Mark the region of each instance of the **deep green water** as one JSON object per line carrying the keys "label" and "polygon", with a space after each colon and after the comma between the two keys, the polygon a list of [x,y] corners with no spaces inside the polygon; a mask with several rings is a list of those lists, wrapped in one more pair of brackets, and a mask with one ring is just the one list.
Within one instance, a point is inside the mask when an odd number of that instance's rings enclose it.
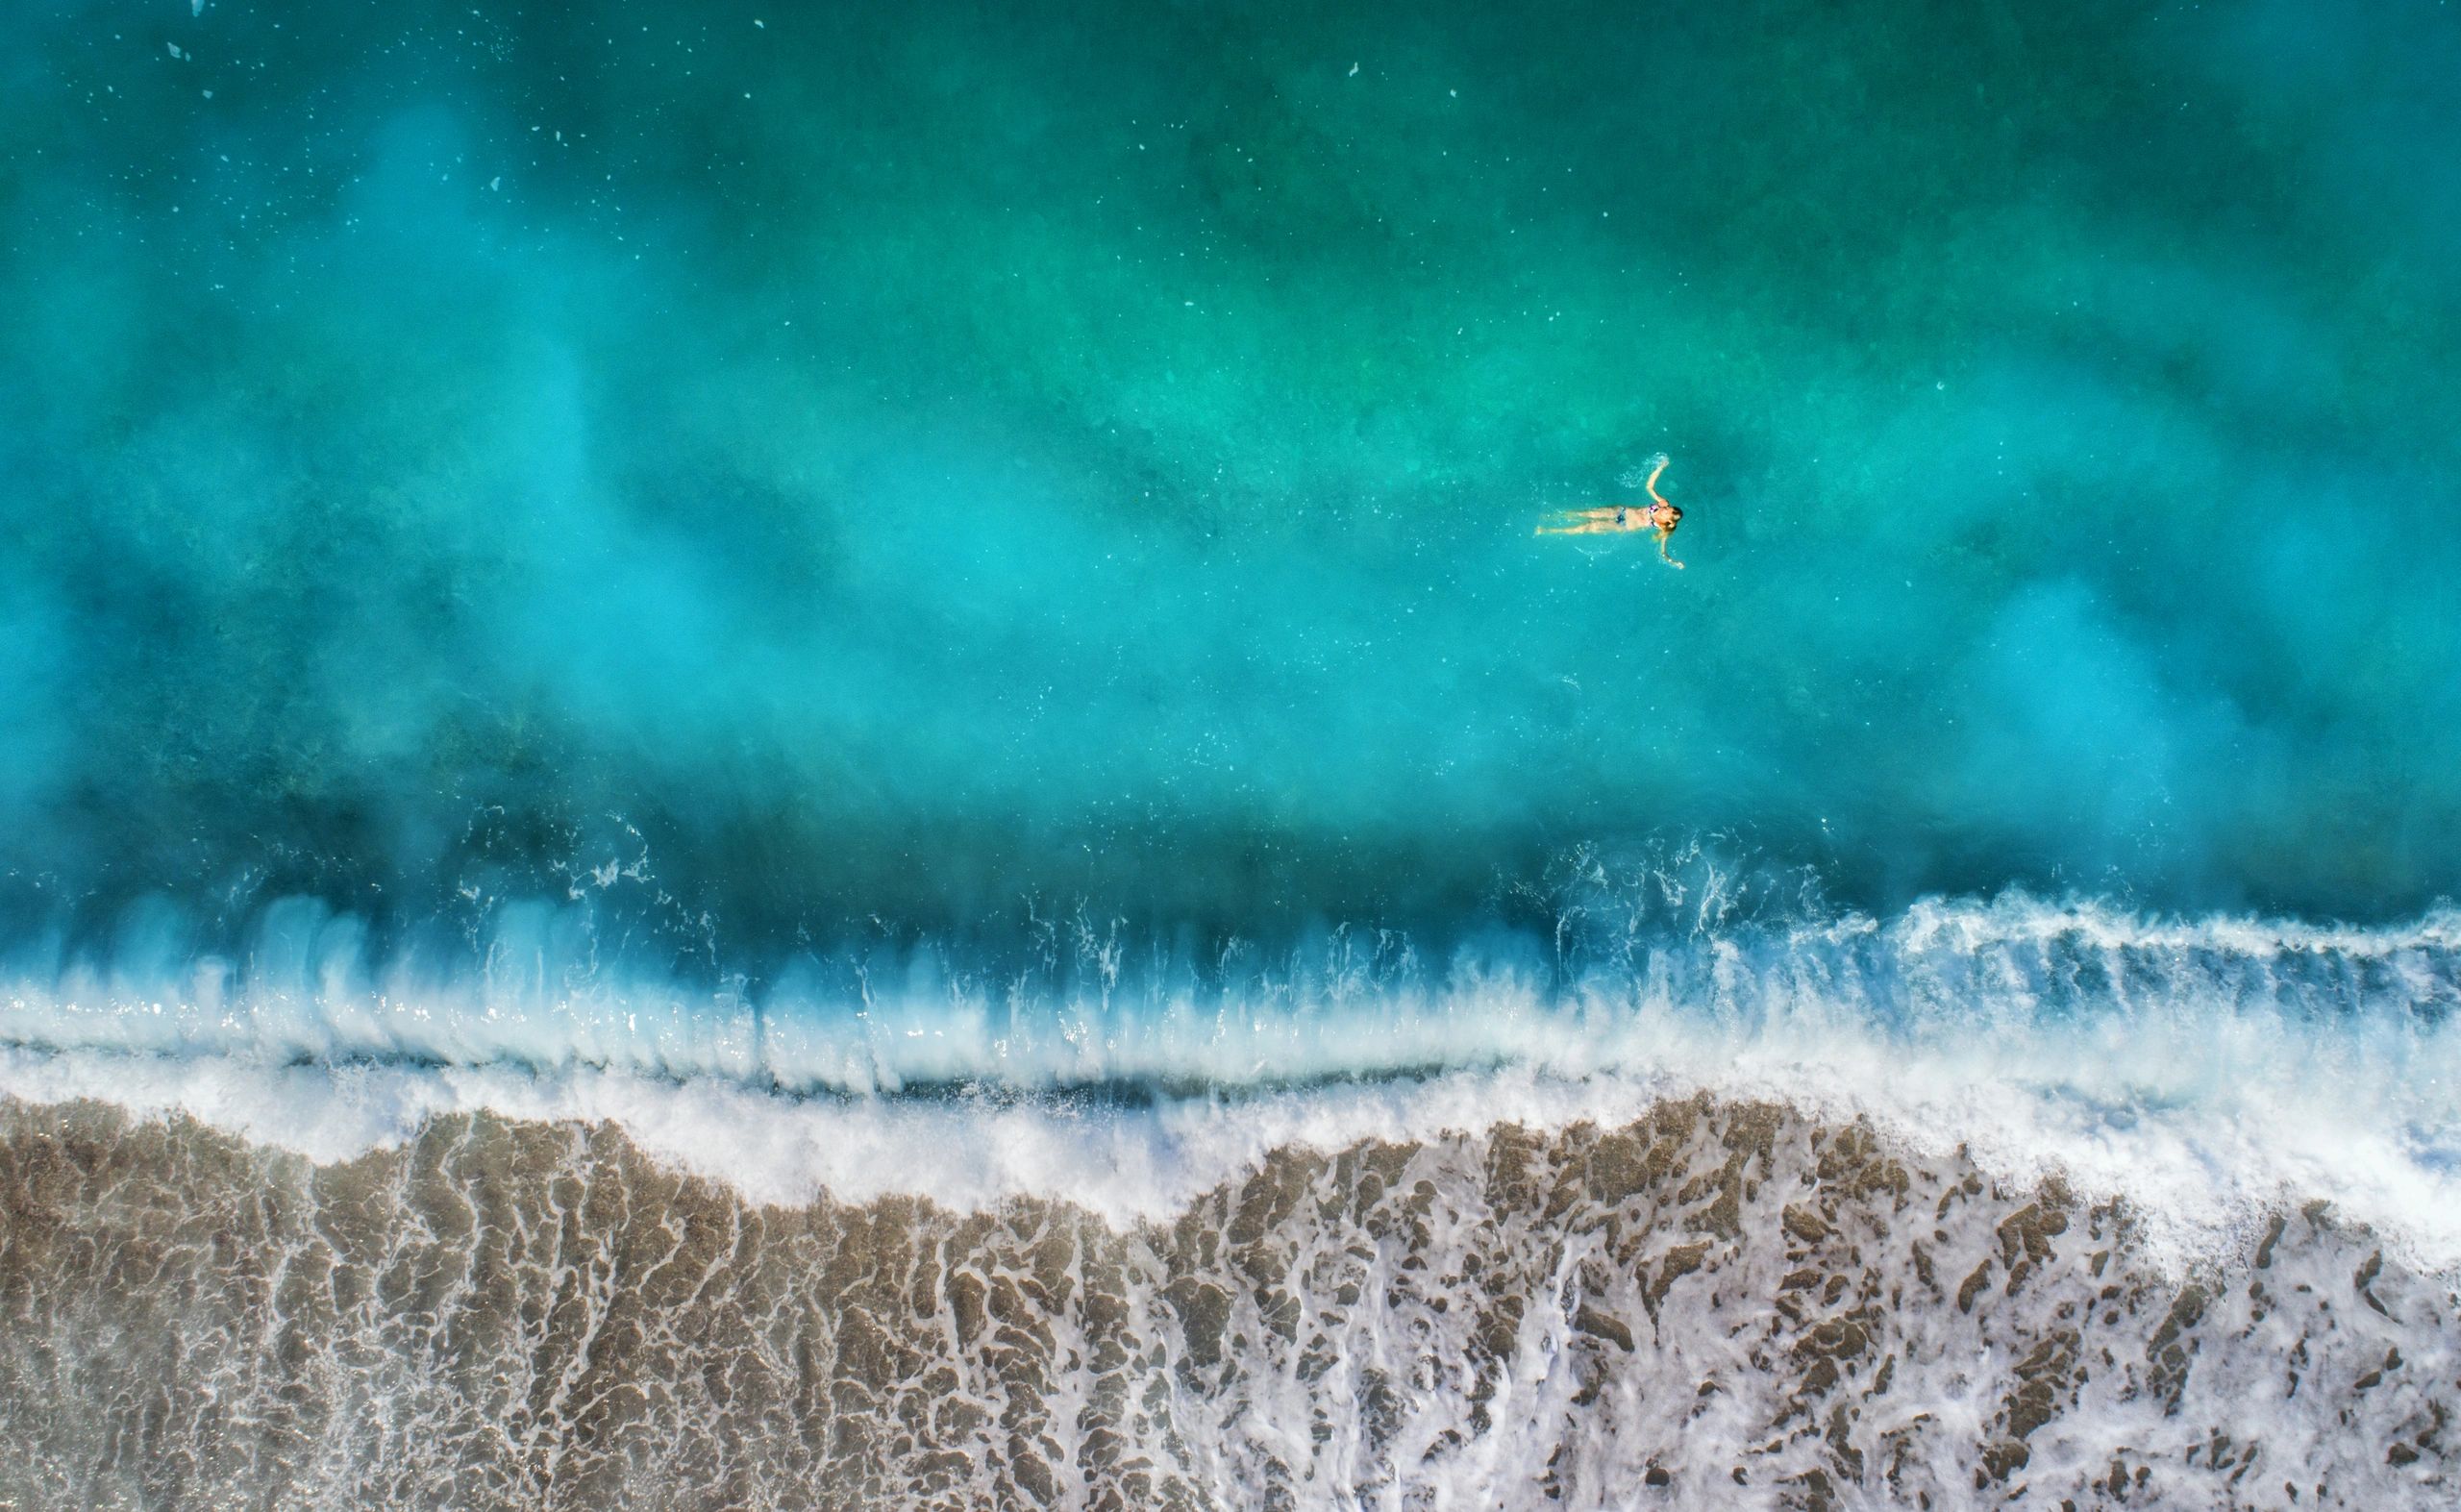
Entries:
{"label": "deep green water", "polygon": [[[2440,5],[1429,6],[793,7],[784,4],[126,6],[27,0],[0,55],[0,857],[17,915],[109,911],[155,888],[232,908],[286,890],[378,913],[621,860],[673,901],[753,936],[866,916],[951,928],[1056,896],[1202,929],[1479,914],[1579,846],[1689,845],[1811,869],[1832,895],[1866,906],[2013,885],[2113,894],[2153,906],[2392,916],[2453,891],[2461,820],[2461,15]],[[1632,497],[1617,480],[1659,449],[1686,518],[1673,573],[1641,543],[1533,541],[1543,508]]]}

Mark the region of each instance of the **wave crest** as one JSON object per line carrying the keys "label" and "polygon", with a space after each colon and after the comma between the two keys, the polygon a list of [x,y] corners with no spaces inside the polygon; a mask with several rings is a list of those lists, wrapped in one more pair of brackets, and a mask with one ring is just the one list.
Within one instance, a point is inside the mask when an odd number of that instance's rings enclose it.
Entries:
{"label": "wave crest", "polygon": [[[0,1090],[38,1100],[88,1095],[198,1116],[297,1147],[397,1142],[436,1113],[481,1108],[653,1125],[649,1144],[751,1190],[915,1189],[974,1201],[1074,1187],[1120,1213],[1159,1211],[1280,1142],[1624,1116],[1662,1096],[1699,1090],[1876,1121],[1924,1148],[1957,1149],[2011,1177],[2060,1172],[2084,1191],[2130,1196],[2193,1248],[2286,1197],[2328,1196],[2435,1268],[2461,1257],[2460,1099],[2450,1078],[2452,1009],[2461,993],[2461,915],[2445,908],[2399,926],[2358,928],[2248,917],[2154,918],[2098,900],[1929,900],[1890,920],[1845,912],[1754,917],[1710,886],[1639,893],[1577,879],[1561,891],[1551,935],[1497,930],[1434,954],[1394,931],[1338,929],[1275,955],[1242,944],[1178,950],[1081,913],[1050,921],[1023,951],[979,954],[910,939],[796,957],[757,982],[739,975],[709,985],[618,965],[578,905],[503,906],[460,951],[373,950],[364,925],[302,900],[265,909],[242,953],[182,956],[167,923],[120,930],[112,954],[20,957],[0,1010]],[[982,1147],[995,1128],[1039,1154],[1010,1163]],[[950,1163],[917,1153],[916,1140],[963,1154]]]}

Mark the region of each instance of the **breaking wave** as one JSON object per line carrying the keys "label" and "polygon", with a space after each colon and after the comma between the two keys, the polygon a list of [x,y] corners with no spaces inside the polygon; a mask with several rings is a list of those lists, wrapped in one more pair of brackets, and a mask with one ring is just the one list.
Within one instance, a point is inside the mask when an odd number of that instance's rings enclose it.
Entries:
{"label": "breaking wave", "polygon": [[1546,894],[1547,930],[1331,930],[1294,944],[1157,942],[1078,909],[996,947],[879,935],[730,972],[713,951],[656,972],[583,897],[501,905],[460,937],[392,933],[302,899],[267,906],[223,950],[166,903],[138,905],[94,944],[20,940],[0,1022],[1,1496],[50,1503],[1424,1508],[1444,1502],[1626,1506],[1638,1487],[1691,1505],[1740,1496],[1801,1510],[1885,1504],[2403,1505],[2447,1490],[2461,1333],[2461,1119],[2452,1077],[2461,914],[2364,929],[2250,917],[2157,918],[2095,899],[1930,900],[1891,918],[1753,902],[1714,872],[1613,879],[1591,866]]}
{"label": "breaking wave", "polygon": [[222,1128],[334,1160],[411,1138],[427,1119],[467,1112],[622,1122],[648,1148],[763,1200],[909,1191],[966,1205],[1055,1192],[1119,1218],[1157,1215],[1284,1145],[1629,1118],[1664,1098],[1703,1092],[1873,1123],[1919,1149],[1964,1152],[1996,1174],[2127,1199],[2181,1255],[2212,1247],[2284,1199],[2326,1196],[2432,1271],[2461,1261],[2461,1109],[2450,1019],[2461,989],[2461,916],[2443,909],[2400,926],[2350,928],[2248,917],[2153,918],[2093,900],[1927,901],[1891,919],[1844,912],[1753,919],[1715,887],[1607,887],[1603,873],[1557,897],[1552,933],[1489,931],[1432,954],[1394,931],[1336,930],[1273,954],[1233,941],[1198,953],[1138,940],[1084,912],[1038,924],[1023,947],[972,959],[930,941],[884,941],[787,958],[761,975],[655,975],[602,964],[597,928],[581,903],[505,905],[454,953],[371,947],[367,926],[305,900],[268,906],[231,954],[191,954],[167,905],[136,909],[102,951],[20,951],[0,1016],[0,1089],[36,1101],[92,1096],[147,1111],[181,1109]]}

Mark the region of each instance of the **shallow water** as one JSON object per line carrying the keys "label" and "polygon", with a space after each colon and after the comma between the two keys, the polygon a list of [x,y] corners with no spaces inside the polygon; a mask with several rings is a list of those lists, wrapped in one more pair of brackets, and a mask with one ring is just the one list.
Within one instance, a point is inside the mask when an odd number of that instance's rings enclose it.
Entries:
{"label": "shallow water", "polygon": [[[0,1275],[17,1320],[0,1432],[32,1500],[426,1505],[454,1487],[508,1504],[864,1503],[900,1485],[947,1501],[1435,1506],[1551,1485],[1567,1504],[1613,1504],[1654,1464],[1682,1497],[1846,1507],[2026,1487],[2021,1504],[2383,1505],[2442,1493],[2461,1205],[2455,856],[2461,856],[2461,23],[2440,6],[1748,5],[1718,10],[1094,6],[1049,16],[952,3],[768,15],[662,0],[594,15],[412,3],[303,12],[48,0],[0,65],[0,1037],[8,1157],[28,1199],[0,1215]],[[1637,1123],[1701,1176],[1743,1120],[1764,1194],[1703,1229],[1706,1188],[1554,1202],[1490,1169],[1507,1148],[1555,1181]],[[702,1301],[648,1295],[664,1210],[681,1226],[783,1225],[725,1307],[804,1309],[688,1337]],[[781,1363],[886,1315],[827,1255],[865,1224],[955,1255],[910,1292],[892,1366]],[[1638,541],[1536,539],[1549,508],[1622,499],[1663,450],[1680,574]],[[1014,1307],[1034,1405],[959,1320],[1054,1232],[1081,1270]],[[1969,1273],[2033,1202],[2016,1244],[2042,1279],[1977,1313],[1915,1271],[1918,1240]],[[1819,1196],[1831,1239],[1781,1238],[1786,1190],[1849,1138],[1905,1182]],[[1271,1277],[1229,1256],[1252,1183],[1312,1195],[1272,1214]],[[1699,1232],[1722,1283],[1645,1301],[1666,1242]],[[557,1311],[594,1286],[643,1309],[615,1346]],[[889,1401],[965,1371],[956,1419]],[[879,1400],[729,1388],[766,1372]],[[521,1261],[554,1218],[577,1260]]]}
{"label": "shallow water", "polygon": [[2314,1204],[2188,1280],[2147,1267],[2123,1214],[2059,1186],[2010,1191],[1963,1160],[1909,1160],[1865,1127],[1824,1128],[1774,1107],[1667,1102],[1636,1123],[1281,1152],[1173,1211],[1123,1227],[1044,1199],[973,1215],[907,1196],[765,1208],[647,1161],[618,1128],[446,1117],[400,1149],[323,1167],[250,1149],[187,1123],[133,1127],[87,1104],[12,1116],[0,1133],[0,1186],[13,1218],[0,1256],[0,1428],[20,1450],[0,1473],[0,1495],[151,1503],[1158,1507],[1499,1504],[1882,1504],[2422,1505],[2446,1452],[2460,1321],[2450,1298]]}

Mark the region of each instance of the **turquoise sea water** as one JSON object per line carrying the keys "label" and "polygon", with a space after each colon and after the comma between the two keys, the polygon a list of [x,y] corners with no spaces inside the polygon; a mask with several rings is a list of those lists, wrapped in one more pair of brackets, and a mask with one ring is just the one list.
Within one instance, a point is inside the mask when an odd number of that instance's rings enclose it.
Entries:
{"label": "turquoise sea water", "polygon": [[[2406,917],[2450,888],[2461,810],[2461,568],[2455,70],[2461,27],[2440,7],[1811,7],[1327,14],[1319,7],[758,11],[651,3],[595,14],[407,4],[320,10],[41,5],[5,61],[5,275],[16,316],[0,350],[0,686],[10,731],[0,781],[13,914],[88,931],[152,892],[211,920],[293,892],[394,921],[617,863],[745,949],[873,917],[940,931],[1012,920],[1028,896],[1208,933],[1484,919],[1578,847],[1690,844],[1816,874],[1829,898],[1885,910],[1927,892],[2092,891],[2150,907]],[[1620,479],[1659,449],[1685,519],[1674,574],[1640,542],[1533,541],[1543,508],[1636,496]]]}

